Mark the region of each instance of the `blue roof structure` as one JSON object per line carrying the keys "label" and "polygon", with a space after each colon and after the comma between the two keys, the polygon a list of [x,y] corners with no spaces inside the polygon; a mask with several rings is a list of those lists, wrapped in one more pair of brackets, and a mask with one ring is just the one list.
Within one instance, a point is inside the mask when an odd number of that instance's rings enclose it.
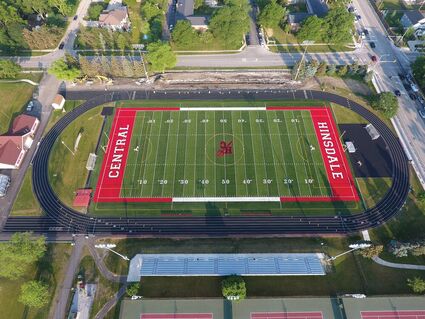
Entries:
{"label": "blue roof structure", "polygon": [[141,276],[223,276],[235,274],[248,276],[271,275],[325,275],[325,271],[322,263],[323,255],[314,253],[263,254],[258,254],[138,254],[131,260],[128,281],[138,281]]}

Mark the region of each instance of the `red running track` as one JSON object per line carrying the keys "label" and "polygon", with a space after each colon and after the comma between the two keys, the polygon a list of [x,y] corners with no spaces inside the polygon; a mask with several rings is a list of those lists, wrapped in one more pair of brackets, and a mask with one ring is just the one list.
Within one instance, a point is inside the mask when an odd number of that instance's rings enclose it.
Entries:
{"label": "red running track", "polygon": [[251,319],[323,319],[322,313],[320,312],[253,312],[255,313],[251,313]]}
{"label": "red running track", "polygon": [[403,310],[399,311],[362,311],[361,314],[361,318],[364,319],[425,319],[425,310],[407,310],[401,311]]}
{"label": "red running track", "polygon": [[147,314],[142,314],[140,315],[140,319],[213,319],[213,314],[209,313],[158,313],[145,313]]}

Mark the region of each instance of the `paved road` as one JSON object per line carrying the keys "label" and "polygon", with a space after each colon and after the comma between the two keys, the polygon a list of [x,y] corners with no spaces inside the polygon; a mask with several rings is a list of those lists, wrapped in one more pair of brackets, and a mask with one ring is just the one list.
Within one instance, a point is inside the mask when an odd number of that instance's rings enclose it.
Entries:
{"label": "paved road", "polygon": [[393,268],[401,269],[418,270],[425,270],[425,265],[404,264],[400,263],[394,263],[386,261],[377,256],[376,256],[372,258],[374,262],[375,262],[383,266]]}
{"label": "paved road", "polygon": [[[425,126],[417,111],[419,104],[409,98],[408,93],[403,86],[398,74],[410,72],[410,62],[408,57],[398,48],[391,42],[387,36],[386,31],[368,0],[354,0],[354,4],[362,18],[361,23],[362,27],[369,30],[370,35],[368,40],[375,42],[376,48],[372,50],[368,44],[364,46],[369,50],[368,56],[376,55],[381,62],[372,67],[376,74],[376,81],[378,86],[381,91],[388,91],[392,92],[396,89],[401,91],[402,95],[399,99],[400,109],[397,115],[393,120],[393,123],[400,132],[399,136],[404,144],[408,149],[409,154],[415,165],[415,169],[424,187],[425,185]],[[366,59],[370,60],[370,56]]]}
{"label": "paved road", "polygon": [[364,213],[350,216],[301,216],[297,214],[289,216],[251,217],[187,217],[183,218],[163,217],[90,218],[77,212],[61,203],[51,188],[48,177],[48,160],[50,152],[60,133],[83,113],[99,105],[107,102],[125,99],[181,99],[180,91],[150,91],[140,90],[138,91],[126,91],[100,92],[72,92],[74,99],[89,99],[79,107],[68,113],[50,130],[41,144],[34,163],[33,180],[35,193],[42,207],[49,217],[39,218],[24,217],[20,218],[9,218],[3,231],[8,232],[31,230],[44,233],[53,232],[71,232],[84,233],[169,236],[188,235],[192,236],[267,235],[312,234],[347,234],[378,226],[397,214],[404,204],[409,190],[409,176],[408,163],[402,148],[397,138],[387,126],[374,114],[355,102],[334,94],[318,91],[264,90],[248,91],[244,90],[222,91],[197,91],[185,95],[185,99],[238,99],[242,98],[251,100],[276,99],[310,99],[323,100],[336,103],[351,109],[359,114],[374,125],[386,143],[391,153],[393,182],[390,189],[383,198],[375,207],[367,209]]}
{"label": "paved road", "polygon": [[107,314],[119,301],[125,294],[126,292],[127,285],[125,282],[120,288],[118,292],[114,294],[113,298],[108,301],[99,311],[96,315],[95,318],[96,319],[100,319],[104,318]]}
{"label": "paved road", "polygon": [[81,258],[83,250],[84,244],[84,236],[79,236],[81,237],[76,237],[75,244],[72,251],[71,255],[69,259],[68,266],[65,274],[63,283],[58,287],[59,291],[57,295],[58,297],[53,303],[53,310],[50,312],[53,312],[53,319],[62,319],[66,317],[67,308],[71,290],[74,284],[74,278],[78,268]]}

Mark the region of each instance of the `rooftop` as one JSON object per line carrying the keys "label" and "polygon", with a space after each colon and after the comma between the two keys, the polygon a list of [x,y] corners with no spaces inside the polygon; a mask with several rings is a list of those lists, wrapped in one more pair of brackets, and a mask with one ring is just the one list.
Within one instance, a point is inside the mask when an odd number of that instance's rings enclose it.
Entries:
{"label": "rooftop", "polygon": [[324,0],[308,0],[306,1],[307,7],[307,9],[309,13],[317,15],[318,17],[322,17],[326,15],[328,11],[328,7]]}
{"label": "rooftop", "polygon": [[413,25],[419,22],[425,18],[423,14],[423,13],[418,10],[407,10],[409,11],[405,11],[404,14],[410,21]]}
{"label": "rooftop", "polygon": [[325,271],[322,264],[322,255],[314,253],[294,254],[289,253],[287,254],[138,254],[131,260],[128,281],[138,281],[141,276],[222,276],[234,274],[243,275],[325,275]]}
{"label": "rooftop", "polygon": [[101,13],[99,17],[99,22],[104,24],[113,25],[120,25],[122,21],[128,17],[127,7],[123,6],[112,10],[110,11]]}
{"label": "rooftop", "polygon": [[13,122],[12,127],[9,133],[11,135],[24,135],[31,131],[32,128],[34,124],[37,120],[37,118],[25,114],[21,114],[16,117]]}

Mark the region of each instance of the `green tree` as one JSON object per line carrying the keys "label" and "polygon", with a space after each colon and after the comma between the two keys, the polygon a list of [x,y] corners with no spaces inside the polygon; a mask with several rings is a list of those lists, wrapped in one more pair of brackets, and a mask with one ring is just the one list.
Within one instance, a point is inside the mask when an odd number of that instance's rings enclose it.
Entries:
{"label": "green tree", "polygon": [[365,258],[372,258],[379,255],[383,250],[383,246],[381,245],[372,245],[371,247],[357,250],[360,255]]}
{"label": "green tree", "polygon": [[316,16],[309,16],[304,22],[299,30],[297,34],[297,38],[301,41],[307,41],[305,40],[316,41],[322,41],[322,39],[324,35],[324,21]]}
{"label": "green tree", "polygon": [[324,76],[326,73],[327,66],[327,62],[323,61],[319,64],[316,74],[318,76]]}
{"label": "green tree", "polygon": [[143,18],[147,21],[149,21],[155,17],[159,16],[162,14],[162,10],[155,4],[150,2],[146,2],[142,5],[141,9],[141,13]]}
{"label": "green tree", "polygon": [[339,6],[335,8],[330,10],[324,19],[324,29],[325,35],[324,40],[328,43],[339,44],[343,44],[348,43],[352,41],[352,31],[354,20],[354,15],[347,11],[346,6]]}
{"label": "green tree", "polygon": [[71,8],[70,7],[67,0],[48,0],[48,4],[52,7],[57,9],[59,13],[65,16],[69,15],[70,13]]}
{"label": "green tree", "polygon": [[216,11],[212,17],[209,24],[209,28],[215,37],[223,41],[227,48],[234,48],[242,44],[243,36],[245,33],[249,31],[249,20],[248,11],[244,11],[241,7],[236,6],[225,6]]}
{"label": "green tree", "polygon": [[416,199],[420,202],[418,203],[425,204],[425,192],[423,191],[419,193],[416,197]]}
{"label": "green tree", "polygon": [[277,27],[286,14],[287,12],[286,8],[283,7],[276,2],[276,0],[271,0],[261,11],[258,17],[258,21],[260,25],[268,28],[272,28]]}
{"label": "green tree", "polygon": [[16,78],[16,76],[20,73],[21,69],[20,65],[19,65],[12,61],[8,60],[0,60],[0,78]]}
{"label": "green tree", "polygon": [[411,67],[412,67],[413,74],[416,80],[420,86],[421,88],[425,89],[425,56],[422,55],[417,58],[416,58],[415,62],[413,62]]}
{"label": "green tree", "polygon": [[297,81],[301,81],[305,79],[305,76],[306,64],[304,59],[300,59],[300,60],[296,62],[291,71],[291,76],[293,80]]}
{"label": "green tree", "polygon": [[222,293],[225,298],[232,300],[237,299],[235,300],[240,300],[245,299],[246,295],[246,286],[243,278],[239,276],[234,275],[228,277],[223,280],[221,284],[222,286]]}
{"label": "green tree", "polygon": [[61,59],[54,61],[48,70],[48,73],[57,77],[58,79],[63,80],[71,81],[81,76],[81,71],[79,66],[73,65],[67,62],[66,58],[61,58]]}
{"label": "green tree", "polygon": [[1,3],[0,1],[0,26],[6,27],[7,26],[14,23],[18,23],[20,24],[24,22],[18,13],[18,10],[14,7],[10,5],[9,5],[2,1]]}
{"label": "green tree", "polygon": [[88,16],[89,19],[93,21],[98,20],[101,13],[104,9],[104,6],[100,3],[92,3],[89,8],[87,12]]}
{"label": "green tree", "polygon": [[24,283],[21,287],[21,293],[18,300],[25,305],[32,308],[41,308],[49,302],[49,292],[47,286],[40,282],[36,281],[29,281],[31,282]]}
{"label": "green tree", "polygon": [[425,244],[423,243],[421,244],[417,247],[413,248],[411,252],[413,254],[411,255],[417,256],[421,256],[425,255]]}
{"label": "green tree", "polygon": [[14,233],[9,242],[0,244],[0,277],[11,279],[17,279],[26,273],[29,266],[43,256],[46,250],[45,236],[33,238],[32,233]]}
{"label": "green tree", "polygon": [[159,42],[150,43],[147,48],[148,53],[146,55],[147,60],[149,63],[153,71],[159,71],[163,72],[167,69],[174,67],[177,61],[175,53],[171,49],[170,44],[161,42],[157,41]]}
{"label": "green tree", "polygon": [[133,296],[138,295],[138,294],[140,287],[140,283],[138,282],[134,283],[133,283],[127,286],[126,291],[127,295],[129,296]]}
{"label": "green tree", "polygon": [[341,77],[345,76],[347,74],[348,70],[348,69],[347,65],[342,65],[344,66],[340,66],[337,71],[337,75]]}
{"label": "green tree", "polygon": [[407,280],[408,284],[407,285],[411,288],[413,292],[420,294],[424,292],[425,292],[425,280],[421,278],[417,277],[412,278],[414,279],[409,279]]}
{"label": "green tree", "polygon": [[126,38],[123,34],[120,33],[117,38],[116,43],[117,43],[117,47],[122,51],[124,51],[126,48],[128,44],[128,42]]}
{"label": "green tree", "polygon": [[191,23],[187,20],[179,20],[176,24],[176,25],[172,33],[172,39],[175,44],[180,48],[183,48],[188,47],[193,44],[193,43],[198,41],[196,31],[192,28]]}
{"label": "green tree", "polygon": [[195,10],[203,6],[204,4],[204,0],[194,0],[194,8]]}
{"label": "green tree", "polygon": [[371,104],[373,108],[382,112],[387,118],[391,118],[392,117],[397,113],[398,109],[398,102],[397,98],[393,93],[389,92],[385,92],[378,94]]}

